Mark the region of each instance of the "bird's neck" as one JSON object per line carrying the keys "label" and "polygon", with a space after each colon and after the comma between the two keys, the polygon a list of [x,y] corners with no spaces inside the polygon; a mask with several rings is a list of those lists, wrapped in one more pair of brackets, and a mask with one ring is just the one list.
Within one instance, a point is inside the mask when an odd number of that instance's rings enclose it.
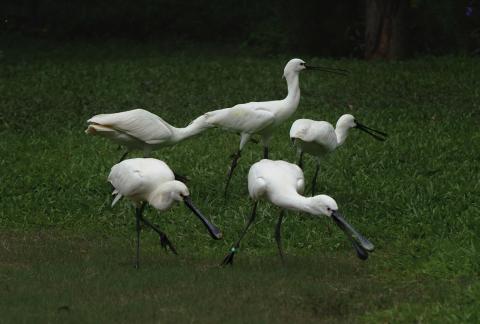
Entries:
{"label": "bird's neck", "polygon": [[178,142],[185,139],[196,135],[200,133],[210,127],[205,121],[205,117],[206,116],[202,115],[191,122],[190,124],[183,128],[180,128],[172,127],[173,134],[173,138],[174,142]]}
{"label": "bird's neck", "polygon": [[337,139],[337,146],[338,146],[342,145],[345,141],[348,135],[349,127],[344,126],[342,125],[338,125],[337,123],[335,130],[336,135]]}
{"label": "bird's neck", "polygon": [[167,210],[175,202],[171,194],[171,189],[173,181],[167,181],[159,186],[156,190],[152,191],[148,197],[147,196],[147,201],[156,209],[160,211]]}
{"label": "bird's neck", "polygon": [[292,72],[287,74],[286,73],[285,78],[287,83],[288,91],[287,97],[284,99],[289,107],[293,107],[291,108],[295,111],[298,106],[300,99],[299,75],[299,73],[297,72]]}
{"label": "bird's neck", "polygon": [[313,203],[312,197],[306,197],[297,193],[295,190],[291,192],[285,193],[285,195],[278,196],[274,198],[272,196],[272,201],[274,204],[286,209],[301,211],[307,213],[311,214],[315,214],[313,207],[312,209]]}

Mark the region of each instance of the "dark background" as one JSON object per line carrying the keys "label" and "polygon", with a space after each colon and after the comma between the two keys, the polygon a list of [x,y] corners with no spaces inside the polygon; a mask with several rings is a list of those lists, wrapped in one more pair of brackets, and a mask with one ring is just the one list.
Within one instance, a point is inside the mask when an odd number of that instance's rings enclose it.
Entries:
{"label": "dark background", "polygon": [[[398,58],[409,57],[420,54],[480,54],[480,5],[478,0],[397,0],[329,1],[307,0],[302,1],[268,0],[247,1],[243,0],[112,0],[108,1],[88,0],[17,0],[0,2],[0,32],[3,36],[30,37],[63,41],[78,40],[101,40],[113,38],[122,38],[143,41],[151,41],[174,46],[201,44],[219,48],[224,47],[253,50],[263,54],[277,54],[291,51],[316,55],[337,57]],[[393,42],[402,49],[392,54],[367,54],[366,26],[380,16],[384,24],[396,19],[400,24],[393,26],[400,32],[401,38]],[[371,5],[396,6],[393,10],[385,10],[375,13]],[[376,38],[384,27],[381,23],[372,27]],[[386,32],[387,39],[395,37]]]}

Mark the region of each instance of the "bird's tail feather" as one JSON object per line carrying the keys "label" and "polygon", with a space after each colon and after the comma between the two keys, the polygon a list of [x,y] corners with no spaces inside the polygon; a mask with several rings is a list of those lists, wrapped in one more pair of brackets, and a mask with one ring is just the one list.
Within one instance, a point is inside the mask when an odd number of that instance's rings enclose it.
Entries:
{"label": "bird's tail feather", "polygon": [[116,195],[112,203],[111,207],[115,207],[114,206],[123,196],[122,194],[118,193],[118,191],[116,190],[111,194],[115,195],[116,193]]}
{"label": "bird's tail feather", "polygon": [[112,128],[101,125],[95,124],[90,124],[85,131],[86,134],[88,134],[94,135],[98,132],[113,132],[113,130]]}

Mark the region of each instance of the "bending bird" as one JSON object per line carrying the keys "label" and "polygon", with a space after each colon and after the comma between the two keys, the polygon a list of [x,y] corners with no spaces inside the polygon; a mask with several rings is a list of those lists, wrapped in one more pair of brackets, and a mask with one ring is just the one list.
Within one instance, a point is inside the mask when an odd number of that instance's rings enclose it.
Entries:
{"label": "bending bird", "polygon": [[296,165],[280,160],[275,161],[264,159],[251,166],[248,176],[248,188],[250,196],[254,203],[250,218],[240,237],[223,260],[222,265],[233,264],[233,259],[239,248],[242,239],[255,219],[257,206],[259,200],[264,199],[281,208],[280,214],[275,229],[275,237],[280,257],[283,261],[283,251],[281,239],[281,225],[286,210],[300,211],[308,213],[315,216],[325,216],[330,217],[341,230],[344,231],[348,238],[351,242],[359,258],[365,261],[368,257],[368,252],[374,251],[374,245],[354,229],[342,216],[334,199],[326,195],[319,195],[312,197],[306,197],[302,195],[304,188],[304,178],[302,170]]}
{"label": "bending bird", "polygon": [[123,197],[130,199],[135,206],[136,228],[137,234],[136,257],[135,267],[139,268],[139,255],[141,223],[142,223],[154,230],[160,237],[161,244],[165,249],[169,248],[174,254],[178,254],[165,233],[143,216],[143,211],[147,203],[160,211],[165,211],[171,208],[174,203],[179,202],[184,202],[187,207],[196,215],[205,226],[213,239],[222,239],[222,234],[219,229],[212,224],[198,209],[191,200],[189,191],[185,184],[176,180],[173,172],[164,161],[151,158],[137,158],[125,160],[113,166],[107,180],[112,184],[114,190],[112,194],[115,196],[112,207]]}

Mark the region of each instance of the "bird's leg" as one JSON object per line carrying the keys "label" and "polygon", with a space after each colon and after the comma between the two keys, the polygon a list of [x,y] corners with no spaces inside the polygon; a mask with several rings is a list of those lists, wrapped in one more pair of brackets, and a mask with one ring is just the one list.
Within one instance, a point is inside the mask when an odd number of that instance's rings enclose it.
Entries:
{"label": "bird's leg", "polygon": [[271,138],[271,134],[267,135],[263,135],[261,139],[263,146],[263,157],[264,159],[268,159],[269,157],[269,145]]}
{"label": "bird's leg", "polygon": [[229,185],[229,184],[235,168],[236,168],[238,159],[241,157],[241,150],[240,148],[237,152],[232,155],[232,162],[228,173],[227,180],[224,192],[224,198],[226,198]]}
{"label": "bird's leg", "polygon": [[312,182],[312,196],[314,196],[315,195],[316,183],[319,170],[319,163],[317,162],[314,176]]}
{"label": "bird's leg", "polygon": [[150,227],[152,229],[159,234],[160,238],[161,245],[166,251],[167,247],[176,255],[178,254],[175,248],[169,240],[166,234],[159,229],[149,221],[143,217],[141,219],[143,223]]}
{"label": "bird's leg", "polygon": [[235,254],[238,250],[240,242],[245,235],[250,226],[253,222],[255,218],[256,214],[256,210],[258,202],[255,202],[253,208],[250,218],[247,224],[236,243],[233,245],[231,249],[229,254],[223,260],[221,265],[224,266],[228,264],[233,265],[233,259]]}
{"label": "bird's leg", "polygon": [[127,156],[129,152],[128,149],[121,157],[119,161],[116,163],[119,163],[123,161]]}
{"label": "bird's leg", "polygon": [[282,263],[284,263],[284,257],[281,239],[281,229],[282,221],[284,216],[285,210],[282,209],[279,216],[275,229],[275,237],[277,244],[279,253]]}
{"label": "bird's leg", "polygon": [[175,177],[175,180],[182,181],[180,182],[187,183],[189,180],[187,176],[185,176],[181,175],[175,172],[173,172]]}
{"label": "bird's leg", "polygon": [[299,156],[299,160],[297,164],[303,171],[303,156],[304,152],[302,151],[301,150]]}
{"label": "bird's leg", "polygon": [[140,233],[141,229],[140,222],[142,218],[143,208],[144,210],[144,203],[141,207],[137,207],[136,210],[136,226],[137,236],[136,253],[136,257],[135,268],[138,269],[139,269],[139,259],[140,239]]}

